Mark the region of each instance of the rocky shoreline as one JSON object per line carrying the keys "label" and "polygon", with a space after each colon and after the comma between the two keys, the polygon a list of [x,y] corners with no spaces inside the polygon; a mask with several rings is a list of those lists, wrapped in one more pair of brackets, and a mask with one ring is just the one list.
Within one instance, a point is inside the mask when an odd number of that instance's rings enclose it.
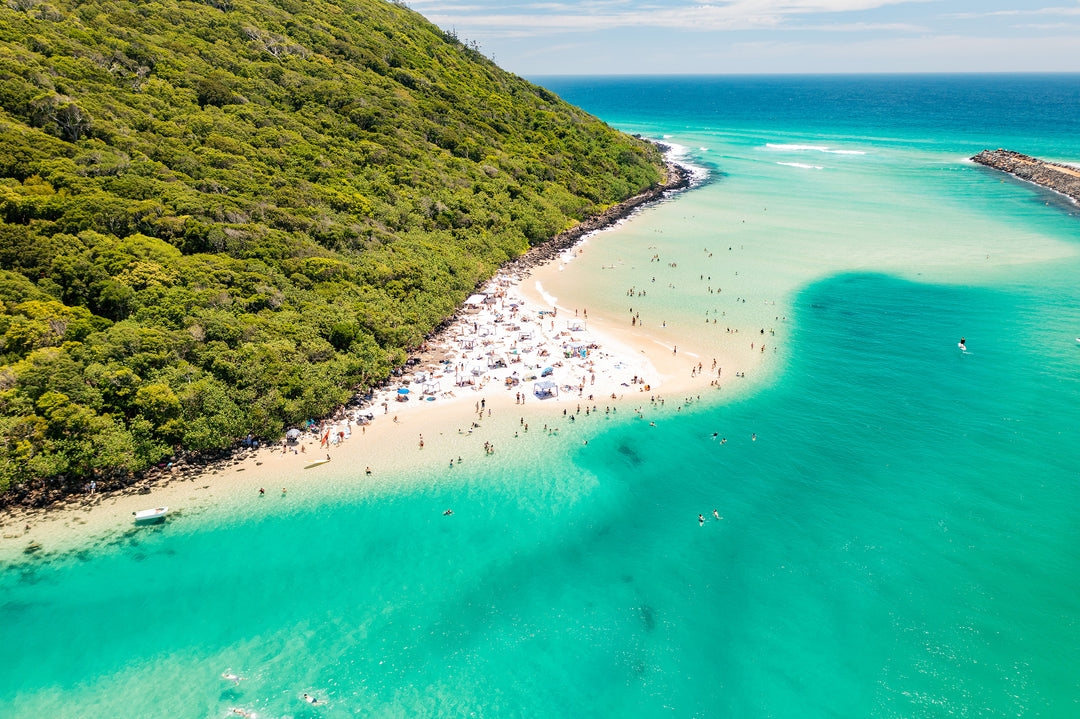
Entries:
{"label": "rocky shoreline", "polygon": [[666,193],[683,189],[689,187],[691,178],[690,171],[681,165],[668,162],[667,167],[667,176],[666,181],[657,186],[611,207],[599,214],[588,218],[577,225],[561,233],[550,240],[534,247],[521,256],[504,264],[502,270],[513,273],[527,273],[528,269],[545,264],[556,258],[559,254],[577,244],[586,234],[606,228],[629,216],[640,207],[662,198]]}
{"label": "rocky shoreline", "polygon": [[1047,188],[1067,196],[1076,201],[1080,201],[1080,169],[1042,160],[1010,150],[999,149],[997,150],[984,150],[970,159],[976,163],[1008,173],[1018,178]]}
{"label": "rocky shoreline", "polygon": [[[216,474],[247,459],[254,451],[238,444],[234,447],[205,453],[179,452],[166,463],[139,473],[115,472],[96,476],[92,491],[73,485],[61,477],[27,481],[22,486],[0,496],[0,511],[16,517],[27,517],[27,513],[45,510],[94,506],[110,495],[150,494],[152,487],[166,485],[176,481],[190,481]],[[680,165],[668,162],[666,180],[653,188],[617,204],[531,249],[521,256],[505,263],[500,271],[525,274],[532,268],[547,263],[578,242],[587,234],[611,226],[645,205],[660,199],[667,193],[690,187],[691,171]],[[436,340],[462,313],[460,309],[447,318],[428,335],[429,340]],[[415,364],[429,357],[426,346],[409,353],[408,364]],[[347,409],[363,406],[364,398],[358,395],[349,402]],[[373,391],[393,380],[392,376],[370,389]]]}

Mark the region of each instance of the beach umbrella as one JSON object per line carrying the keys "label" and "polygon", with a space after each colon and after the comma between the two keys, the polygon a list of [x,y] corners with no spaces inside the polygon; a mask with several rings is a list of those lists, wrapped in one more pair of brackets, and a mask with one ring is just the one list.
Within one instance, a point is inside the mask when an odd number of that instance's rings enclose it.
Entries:
{"label": "beach umbrella", "polygon": [[406,388],[401,388],[396,391],[400,395],[406,395],[410,393],[410,390]]}
{"label": "beach umbrella", "polygon": [[293,428],[286,433],[288,438],[295,439],[301,435],[301,430]]}

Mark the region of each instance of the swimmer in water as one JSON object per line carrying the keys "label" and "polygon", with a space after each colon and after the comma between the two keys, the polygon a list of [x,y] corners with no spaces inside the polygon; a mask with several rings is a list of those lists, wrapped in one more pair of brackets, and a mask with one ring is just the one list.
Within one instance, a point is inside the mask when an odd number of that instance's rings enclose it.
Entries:
{"label": "swimmer in water", "polygon": [[232,681],[238,686],[243,678],[233,673],[227,671],[222,674],[222,678]]}
{"label": "swimmer in water", "polygon": [[306,693],[303,694],[303,699],[307,702],[313,705],[317,704],[318,702],[317,698],[313,697]]}
{"label": "swimmer in water", "polygon": [[453,514],[453,511],[449,509],[448,509],[444,511],[443,515],[445,516],[449,516]]}
{"label": "swimmer in water", "polygon": [[713,512],[714,517],[718,520],[722,518],[718,515],[718,510],[714,509]]}
{"label": "swimmer in water", "polygon": [[699,525],[703,526],[704,522],[704,519],[703,515],[699,514]]}

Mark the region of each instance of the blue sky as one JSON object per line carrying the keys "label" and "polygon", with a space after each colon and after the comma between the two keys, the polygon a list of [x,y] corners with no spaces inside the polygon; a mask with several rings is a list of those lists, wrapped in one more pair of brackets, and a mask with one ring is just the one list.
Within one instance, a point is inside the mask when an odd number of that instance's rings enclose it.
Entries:
{"label": "blue sky", "polygon": [[581,2],[506,0],[407,0],[408,5],[444,29],[456,31],[461,39],[474,42],[501,66],[520,75],[571,74],[675,74],[893,72],[1080,72],[1080,0],[747,0],[585,0]]}

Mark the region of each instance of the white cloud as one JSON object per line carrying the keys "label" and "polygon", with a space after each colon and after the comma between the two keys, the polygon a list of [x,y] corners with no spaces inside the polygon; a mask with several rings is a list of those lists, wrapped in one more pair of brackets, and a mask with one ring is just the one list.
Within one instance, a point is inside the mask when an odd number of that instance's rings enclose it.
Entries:
{"label": "white cloud", "polygon": [[464,24],[472,28],[498,29],[505,31],[518,31],[528,29],[535,33],[596,31],[632,27],[657,27],[695,31],[728,30],[778,27],[783,21],[782,15],[765,13],[751,14],[733,13],[730,9],[710,6],[698,6],[691,8],[628,11],[616,13],[584,14],[507,14],[459,16],[436,14],[429,15],[428,19],[440,25],[455,23]]}
{"label": "white cloud", "polygon": [[608,8],[620,6],[626,6],[631,4],[630,0],[592,0],[588,2],[573,3],[557,2],[537,2],[524,4],[522,7],[529,10],[548,10],[577,11],[593,9]]}
{"label": "white cloud", "polygon": [[937,2],[941,0],[702,0],[707,4],[728,7],[736,11],[756,12],[801,13],[825,13],[863,11],[894,5],[916,2]]}
{"label": "white cloud", "polygon": [[1035,9],[1019,9],[982,12],[951,13],[944,16],[955,19],[978,19],[990,17],[999,17],[1033,15],[1067,16],[1080,15],[1080,6],[1075,7],[1050,7]]}
{"label": "white cloud", "polygon": [[[771,41],[734,43],[718,47],[710,54],[697,56],[697,72],[752,73],[796,72],[807,73],[866,72],[873,73],[916,72],[1035,72],[1080,71],[1080,57],[1068,52],[1077,42],[1072,35],[1032,38],[1004,37],[974,37],[942,34],[923,37],[910,37],[830,43],[811,41]],[[659,67],[654,72],[678,72],[673,68]],[[1063,67],[1063,53],[1073,59]]]}
{"label": "white cloud", "polygon": [[[864,11],[902,4],[938,2],[942,0],[709,0],[696,4],[679,1],[672,6],[650,5],[629,6],[620,0],[612,2],[591,2],[575,4],[552,2],[522,4],[520,8],[530,10],[549,10],[553,12],[520,12],[517,6],[506,7],[506,12],[493,12],[493,8],[482,14],[456,16],[445,14],[451,6],[432,6],[428,18],[439,25],[458,23],[473,28],[485,28],[490,36],[530,29],[533,34],[606,30],[629,27],[656,27],[694,31],[737,30],[780,27],[790,18],[814,14]],[[902,29],[903,25],[898,23],[893,29]]]}
{"label": "white cloud", "polygon": [[523,59],[530,59],[547,55],[558,55],[586,47],[581,43],[563,43],[565,44],[551,45],[545,44],[526,52],[522,53],[519,57]]}
{"label": "white cloud", "polygon": [[458,12],[483,10],[487,9],[486,6],[476,5],[465,5],[441,4],[431,8],[432,11],[439,12]]}
{"label": "white cloud", "polygon": [[782,29],[794,31],[839,32],[858,32],[887,31],[911,33],[923,33],[930,32],[930,28],[924,25],[918,25],[903,23],[849,23],[845,24],[788,26]]}
{"label": "white cloud", "polygon": [[[1059,5],[1038,8],[1032,0],[854,0],[554,0],[411,0],[433,22],[482,43],[507,67],[522,74],[680,72],[856,72],[1079,71],[1075,17],[1080,16],[1080,0],[1045,0]],[[988,7],[983,12],[966,12],[973,7]]]}

